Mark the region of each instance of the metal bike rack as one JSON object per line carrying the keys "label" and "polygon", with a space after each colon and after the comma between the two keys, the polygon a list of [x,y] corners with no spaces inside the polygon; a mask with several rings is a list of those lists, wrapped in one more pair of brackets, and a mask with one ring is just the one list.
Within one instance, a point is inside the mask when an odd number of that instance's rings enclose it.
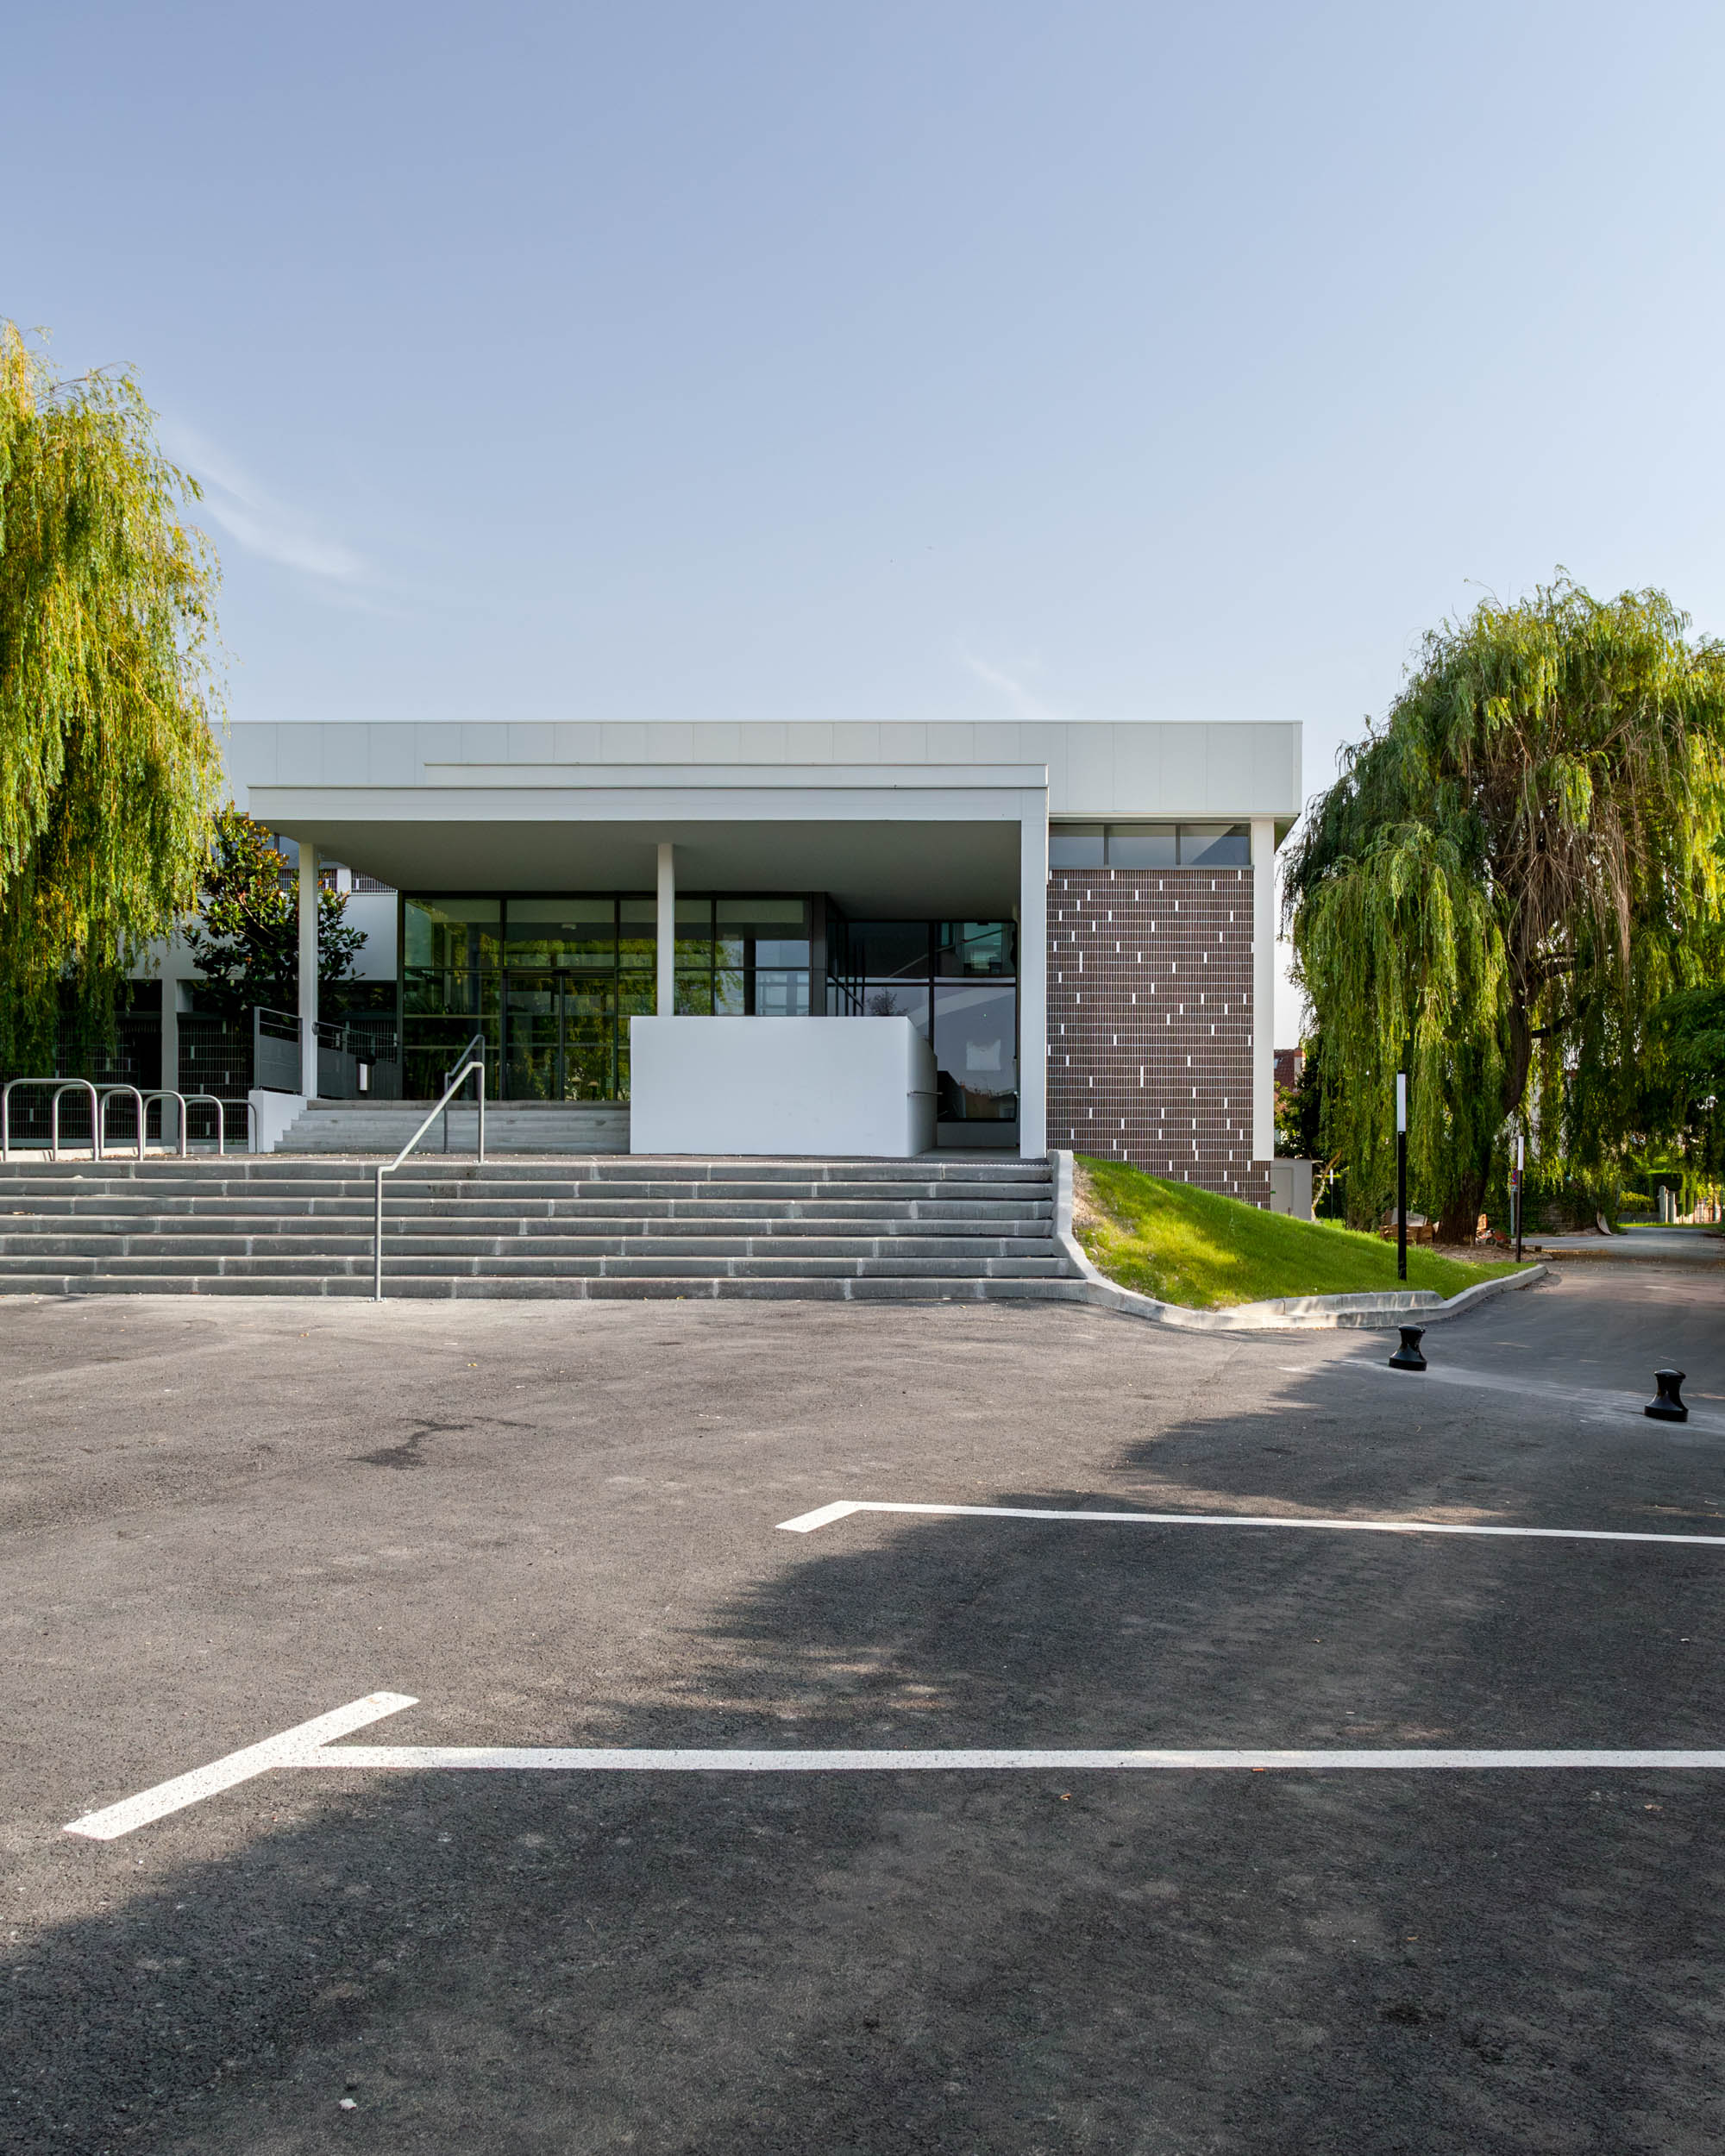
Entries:
{"label": "metal bike rack", "polygon": [[51,1112],[49,1156],[55,1164],[59,1162],[59,1106],[61,1096],[67,1091],[84,1091],[91,1100],[92,1157],[97,1162],[103,1158],[101,1135],[101,1105],[95,1086],[90,1081],[19,1077],[6,1081],[0,1088],[0,1162],[10,1163],[11,1150],[9,1138],[9,1103],[11,1094],[19,1087],[53,1087]]}
{"label": "metal bike rack", "polygon": [[144,1159],[146,1148],[146,1125],[145,1096],[139,1089],[129,1084],[116,1083],[97,1087],[104,1123],[104,1150],[97,1157],[107,1157],[105,1121],[107,1106],[116,1094],[129,1094],[134,1099],[136,1118],[136,1157],[141,1162]]}

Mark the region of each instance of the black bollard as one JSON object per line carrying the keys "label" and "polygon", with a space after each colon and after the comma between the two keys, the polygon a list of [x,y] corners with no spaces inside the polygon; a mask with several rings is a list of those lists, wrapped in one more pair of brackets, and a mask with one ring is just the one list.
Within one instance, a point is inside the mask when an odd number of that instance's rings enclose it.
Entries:
{"label": "black bollard", "polygon": [[1656,1398],[1645,1407],[1644,1413],[1647,1418],[1676,1422],[1687,1422],[1689,1411],[1680,1396],[1680,1386],[1686,1374],[1679,1369],[1665,1368],[1654,1371],[1657,1390]]}
{"label": "black bollard", "polygon": [[1394,1369],[1413,1371],[1423,1371],[1427,1366],[1420,1344],[1423,1336],[1423,1327],[1403,1325],[1399,1327],[1400,1345],[1389,1359],[1389,1366]]}

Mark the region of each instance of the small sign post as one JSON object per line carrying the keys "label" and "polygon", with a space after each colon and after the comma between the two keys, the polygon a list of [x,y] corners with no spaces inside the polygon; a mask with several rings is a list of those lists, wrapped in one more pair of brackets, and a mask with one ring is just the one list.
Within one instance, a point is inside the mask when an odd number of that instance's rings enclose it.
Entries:
{"label": "small sign post", "polygon": [[1515,1143],[1515,1163],[1510,1175],[1510,1185],[1515,1258],[1519,1263],[1522,1258],[1522,1235],[1524,1142],[1522,1134],[1518,1131]]}

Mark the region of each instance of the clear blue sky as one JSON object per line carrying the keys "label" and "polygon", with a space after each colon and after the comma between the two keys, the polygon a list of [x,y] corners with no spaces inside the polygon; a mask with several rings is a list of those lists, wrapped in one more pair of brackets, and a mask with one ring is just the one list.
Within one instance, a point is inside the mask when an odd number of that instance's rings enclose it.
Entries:
{"label": "clear blue sky", "polygon": [[1724,631],[1725,9],[1711,4],[1156,8],[1147,4],[806,4],[79,6],[12,16],[5,34],[0,312],[52,329],[60,368],[133,362],[176,450],[209,484],[235,716],[1141,716],[1303,719],[1308,790],[1327,779],[1337,745],[1388,704],[1420,630],[1489,589],[1513,594],[1564,565],[1596,590],[1659,583],[1709,630]]}

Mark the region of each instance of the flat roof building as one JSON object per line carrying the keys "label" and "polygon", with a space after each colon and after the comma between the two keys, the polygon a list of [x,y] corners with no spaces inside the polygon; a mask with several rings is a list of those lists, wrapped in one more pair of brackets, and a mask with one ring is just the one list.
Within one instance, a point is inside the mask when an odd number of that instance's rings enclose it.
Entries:
{"label": "flat roof building", "polygon": [[[1051,1145],[1101,1155],[1264,1203],[1273,1141],[1274,852],[1302,805],[1298,724],[1051,721],[988,723],[236,723],[223,747],[235,802],[298,846],[302,890],[339,861],[368,942],[360,968],[397,1028],[403,1094],[428,1100],[468,1038],[483,1037],[490,1096],[604,1107],[636,1150],[848,1153],[981,1147],[1039,1159]],[[164,1063],[172,1061],[175,1018],[196,996],[182,953],[164,968]],[[302,966],[300,1094],[317,1092],[317,983]]]}

